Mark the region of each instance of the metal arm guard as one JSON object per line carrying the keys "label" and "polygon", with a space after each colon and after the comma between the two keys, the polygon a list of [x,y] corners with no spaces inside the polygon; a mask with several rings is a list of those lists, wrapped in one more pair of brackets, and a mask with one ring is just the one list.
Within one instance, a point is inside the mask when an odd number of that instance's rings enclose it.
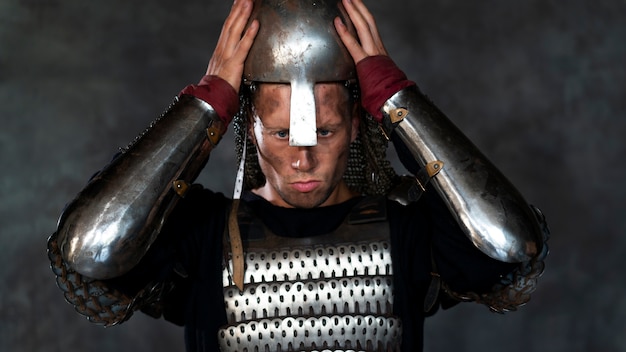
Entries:
{"label": "metal arm guard", "polygon": [[219,141],[225,130],[225,126],[209,104],[192,96],[182,96],[175,101],[162,116],[153,122],[147,130],[130,145],[128,149],[116,158],[102,171],[91,180],[88,184],[66,208],[59,220],[55,239],[63,259],[74,271],[93,279],[106,279],[120,276],[135,266],[144,255],[155,239],[165,219],[179,197],[184,196],[188,186],[198,175],[206,163],[210,152]]}
{"label": "metal arm guard", "polygon": [[430,179],[465,233],[477,248],[492,258],[505,262],[526,262],[538,256],[542,251],[544,234],[540,219],[516,189],[458,128],[415,87],[409,87],[398,92],[389,99],[383,107],[383,129],[387,135],[396,132],[428,176],[425,180],[416,177],[417,184],[423,188],[424,182]]}
{"label": "metal arm guard", "polygon": [[474,292],[467,292],[463,293],[453,291],[446,283],[442,283],[442,289],[446,294],[454,299],[467,302],[471,301],[485,305],[492,311],[498,313],[503,313],[517,310],[517,308],[527,303],[530,299],[532,293],[536,290],[537,281],[543,272],[544,268],[544,261],[548,253],[548,247],[546,243],[549,238],[549,231],[543,215],[537,208],[532,207],[539,220],[543,236],[542,240],[544,244],[540,253],[530,261],[519,263],[516,269],[504,277],[487,292],[479,294]]}

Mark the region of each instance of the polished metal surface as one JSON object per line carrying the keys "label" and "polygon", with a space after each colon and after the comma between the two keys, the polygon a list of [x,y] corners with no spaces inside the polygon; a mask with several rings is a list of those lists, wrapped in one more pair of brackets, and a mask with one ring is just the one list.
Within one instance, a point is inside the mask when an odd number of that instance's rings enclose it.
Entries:
{"label": "polished metal surface", "polygon": [[[402,332],[400,320],[393,315],[393,277],[391,251],[387,234],[373,231],[386,222],[371,224],[349,225],[345,222],[336,233],[313,238],[294,238],[284,239],[265,231],[264,238],[246,242],[245,275],[245,287],[242,292],[234,285],[228,269],[223,271],[224,296],[228,325],[220,330],[221,351],[312,351],[317,350],[340,351],[356,350],[361,351],[398,351]],[[342,242],[348,237],[341,229],[346,227],[356,227],[366,240]]]}
{"label": "polished metal surface", "polygon": [[232,285],[230,274],[226,269],[223,273],[225,290],[224,296],[229,323],[253,319],[295,315],[310,315],[364,313],[390,314],[393,301],[391,275],[391,256],[389,244],[385,242],[350,244],[268,252],[253,252],[246,255],[245,288],[243,292]]}
{"label": "polished metal surface", "polygon": [[210,105],[198,99],[188,96],[183,96],[173,104],[165,114],[151,125],[147,131],[131,145],[127,151],[118,156],[87,185],[67,207],[59,219],[57,232],[59,244],[63,258],[77,272],[91,278],[106,279],[121,275],[136,265],[154,240],[162,223],[178,196],[172,188],[175,180],[193,181],[206,161],[213,146],[207,137],[207,126],[221,123]]}
{"label": "polished metal surface", "polygon": [[392,280],[390,276],[360,276],[321,280],[288,281],[278,282],[267,282],[247,285],[243,292],[231,287],[225,290],[226,309],[228,313],[228,319],[230,323],[255,319],[285,316],[319,316],[329,314],[391,314],[392,302]]}
{"label": "polished metal surface", "polygon": [[492,287],[490,291],[479,294],[472,292],[455,292],[444,283],[444,289],[448,295],[460,301],[470,301],[480,303],[488,306],[490,310],[494,312],[503,313],[516,310],[527,303],[531,300],[531,294],[536,291],[538,280],[544,271],[545,265],[545,260],[549,252],[548,243],[550,232],[542,212],[538,208],[531,206],[538,219],[542,232],[542,236],[543,245],[540,253],[531,260],[519,263],[516,269],[500,279],[498,283]]}
{"label": "polished metal surface", "polygon": [[333,21],[337,16],[341,17],[350,30],[355,31],[340,1],[334,0],[305,1],[300,0],[256,0],[251,18],[259,20],[259,31],[251,48],[244,66],[244,80],[250,82],[291,83],[290,128],[290,145],[301,146],[314,146],[317,142],[315,112],[314,87],[316,82],[330,82],[354,80],[356,76],[355,64],[336,32]]}
{"label": "polished metal surface", "polygon": [[431,181],[467,235],[478,249],[491,257],[506,262],[521,262],[529,260],[541,252],[542,242],[542,232],[537,217],[519,192],[458,128],[421,93],[414,87],[399,91],[387,101],[383,109],[387,113],[399,107],[405,108],[409,111],[408,115],[394,126],[394,133],[398,134],[421,166],[439,159],[444,162],[444,167]]}
{"label": "polished metal surface", "polygon": [[[278,249],[270,251],[251,251],[246,253],[245,266],[246,264],[244,284],[267,282],[299,280],[311,280],[336,278],[359,275],[374,276],[392,276],[391,249],[389,243],[385,241],[374,241],[370,242],[319,245],[308,248],[303,246],[294,248]],[[223,281],[224,287],[233,286],[229,271],[225,270],[223,274]],[[302,241],[309,240],[303,237]]]}
{"label": "polished metal surface", "polygon": [[309,351],[320,349],[337,352],[347,350],[370,351],[400,351],[400,344],[402,328],[397,318],[367,315],[344,316],[334,315],[326,317],[290,317],[271,319],[261,319],[260,321],[244,322],[219,331],[220,348],[221,352],[236,351]]}

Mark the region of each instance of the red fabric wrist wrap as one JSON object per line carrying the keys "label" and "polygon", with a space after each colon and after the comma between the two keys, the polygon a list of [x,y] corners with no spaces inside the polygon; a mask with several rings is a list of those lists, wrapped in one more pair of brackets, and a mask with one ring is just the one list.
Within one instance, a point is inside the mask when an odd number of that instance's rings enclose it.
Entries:
{"label": "red fabric wrist wrap", "polygon": [[405,75],[388,56],[382,55],[368,57],[360,61],[356,66],[357,74],[359,81],[361,93],[361,103],[367,112],[374,117],[376,121],[381,122],[383,114],[381,110],[384,104],[389,98],[402,89],[416,84],[408,79]]}
{"label": "red fabric wrist wrap", "polygon": [[179,95],[188,94],[202,100],[211,105],[226,127],[238,111],[239,107],[239,100],[238,95],[234,88],[225,80],[217,76],[209,75],[205,75],[197,85],[189,85],[182,90]]}

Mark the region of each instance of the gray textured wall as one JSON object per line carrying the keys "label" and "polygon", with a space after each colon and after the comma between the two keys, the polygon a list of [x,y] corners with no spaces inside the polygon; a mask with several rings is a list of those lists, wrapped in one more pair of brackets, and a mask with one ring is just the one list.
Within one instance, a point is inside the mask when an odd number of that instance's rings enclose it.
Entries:
{"label": "gray textured wall", "polygon": [[[425,348],[429,351],[626,351],[626,283],[624,279],[626,214],[623,207],[625,174],[624,157],[626,70],[626,3],[622,0],[586,0],[464,1],[369,0],[393,58],[517,185],[528,200],[544,209],[553,233],[547,269],[530,304],[516,312],[500,316],[472,303],[441,313],[427,322]],[[92,325],[75,314],[56,287],[46,259],[45,244],[65,203],[78,192],[92,173],[106,163],[119,146],[124,146],[167,106],[179,89],[201,77],[230,4],[226,1],[174,1],[130,2],[117,0],[67,1],[5,0],[0,3],[0,317],[0,351],[182,351],[182,329],[139,315],[123,326],[106,329]],[[210,187],[230,192],[234,167],[231,141],[224,142],[201,179]]]}

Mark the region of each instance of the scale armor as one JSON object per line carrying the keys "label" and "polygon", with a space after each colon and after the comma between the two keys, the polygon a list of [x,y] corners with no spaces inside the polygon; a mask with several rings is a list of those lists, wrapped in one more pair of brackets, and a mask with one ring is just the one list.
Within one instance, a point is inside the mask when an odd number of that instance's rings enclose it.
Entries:
{"label": "scale armor", "polygon": [[384,196],[376,199],[366,198],[353,209],[352,214],[358,214],[359,224],[354,224],[351,215],[332,233],[311,238],[284,238],[271,233],[260,220],[248,214],[245,205],[239,206],[239,220],[243,229],[242,236],[246,248],[244,290],[236,288],[231,273],[232,261],[225,262],[223,273],[224,294],[228,323],[219,333],[222,351],[306,351],[319,350],[400,351],[402,328],[400,318],[393,315],[393,274],[388,224],[384,217]]}

